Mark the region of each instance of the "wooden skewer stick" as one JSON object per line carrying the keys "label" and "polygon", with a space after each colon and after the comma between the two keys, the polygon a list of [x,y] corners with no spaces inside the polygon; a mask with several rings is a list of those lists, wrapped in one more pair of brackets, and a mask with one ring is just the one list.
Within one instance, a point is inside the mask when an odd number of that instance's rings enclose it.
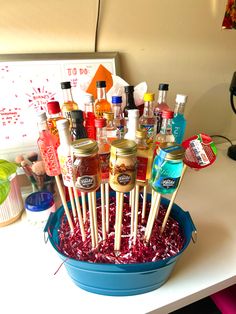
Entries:
{"label": "wooden skewer stick", "polygon": [[60,197],[62,201],[62,202],[66,215],[69,225],[70,229],[72,233],[74,232],[74,228],[70,214],[67,204],[65,196],[61,183],[59,176],[55,176],[55,178],[56,182]]}
{"label": "wooden skewer stick", "polygon": [[187,168],[188,167],[184,164],[181,175],[178,185],[171,198],[165,215],[161,228],[161,234],[163,233],[168,219],[173,205],[178,191],[181,183],[182,181]]}
{"label": "wooden skewer stick", "polygon": [[136,185],[135,192],[135,203],[134,201],[135,206],[134,206],[135,208],[134,213],[135,211],[134,218],[134,226],[133,235],[134,237],[133,242],[135,246],[137,237],[138,223],[138,217],[139,201],[139,185]]}
{"label": "wooden skewer stick", "polygon": [[84,192],[81,192],[82,204],[83,221],[85,223],[87,219],[87,210],[86,201],[86,197]]}
{"label": "wooden skewer stick", "polygon": [[92,197],[91,193],[92,192],[88,193],[88,202],[89,208],[90,224],[90,231],[92,244],[92,248],[95,248],[96,246],[94,230],[94,223],[93,214],[92,201]]}
{"label": "wooden skewer stick", "polygon": [[123,206],[124,197],[124,194],[119,192],[116,192],[116,212],[115,229],[115,238],[114,249],[115,251],[119,251],[120,250],[121,240],[122,222]]}
{"label": "wooden skewer stick", "polygon": [[143,188],[143,197],[142,212],[142,220],[145,219],[146,212],[146,208],[147,194],[147,186],[146,184]]}
{"label": "wooden skewer stick", "polygon": [[134,230],[134,219],[135,203],[135,187],[134,189],[130,191],[131,205],[131,226],[130,235],[133,236]]}
{"label": "wooden skewer stick", "polygon": [[105,183],[105,198],[106,214],[106,231],[108,235],[109,233],[109,211],[110,207],[109,198],[109,183]]}
{"label": "wooden skewer stick", "polygon": [[75,187],[73,187],[74,197],[75,197],[76,209],[79,222],[81,232],[82,240],[83,241],[85,241],[86,237],[85,231],[84,228],[83,219],[80,205],[77,191]]}
{"label": "wooden skewer stick", "polygon": [[68,187],[69,196],[72,210],[73,216],[75,221],[77,215],[76,212],[76,210],[74,200],[72,189],[72,187]]}
{"label": "wooden skewer stick", "polygon": [[160,205],[161,198],[161,194],[156,192],[155,191],[154,197],[155,199],[149,215],[147,224],[145,232],[145,238],[146,242],[149,242],[151,235],[153,227],[156,217],[157,217]]}
{"label": "wooden skewer stick", "polygon": [[105,202],[105,197],[104,193],[105,193],[104,185],[102,182],[101,187],[101,208],[102,224],[102,239],[105,240],[106,238],[106,219]]}
{"label": "wooden skewer stick", "polygon": [[95,191],[91,192],[92,194],[92,208],[93,212],[94,224],[94,228],[95,242],[96,247],[98,244],[98,231],[97,216],[96,200],[96,192]]}

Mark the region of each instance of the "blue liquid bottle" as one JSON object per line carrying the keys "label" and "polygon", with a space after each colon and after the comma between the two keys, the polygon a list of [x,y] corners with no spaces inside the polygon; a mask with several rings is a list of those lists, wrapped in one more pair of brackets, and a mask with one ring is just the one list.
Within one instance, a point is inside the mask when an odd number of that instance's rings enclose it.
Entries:
{"label": "blue liquid bottle", "polygon": [[185,106],[187,100],[187,96],[185,95],[177,94],[176,97],[176,102],[174,110],[174,117],[172,121],[172,134],[174,135],[176,143],[181,144],[183,140],[185,132],[186,126],[186,120],[184,116],[184,112]]}
{"label": "blue liquid bottle", "polygon": [[184,150],[182,146],[174,143],[164,143],[159,145],[158,151],[153,163],[151,178],[151,184],[153,189],[161,194],[172,194],[176,189],[178,185],[181,175],[183,167]]}

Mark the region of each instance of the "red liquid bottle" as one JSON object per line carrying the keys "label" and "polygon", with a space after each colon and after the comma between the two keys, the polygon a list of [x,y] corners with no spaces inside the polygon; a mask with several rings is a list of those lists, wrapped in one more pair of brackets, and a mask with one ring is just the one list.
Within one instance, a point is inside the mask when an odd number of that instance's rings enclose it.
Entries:
{"label": "red liquid bottle", "polygon": [[39,114],[37,118],[39,134],[39,138],[38,138],[37,142],[41,155],[43,162],[44,160],[46,174],[49,176],[56,176],[60,175],[61,171],[60,170],[60,166],[57,154],[57,149],[59,145],[59,142],[58,137],[50,133],[47,123],[47,117],[45,112],[40,114]]}

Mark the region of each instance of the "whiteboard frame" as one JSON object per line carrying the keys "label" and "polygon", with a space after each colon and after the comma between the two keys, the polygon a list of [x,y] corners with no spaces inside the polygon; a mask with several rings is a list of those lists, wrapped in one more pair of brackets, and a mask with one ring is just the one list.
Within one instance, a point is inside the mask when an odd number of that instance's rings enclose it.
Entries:
{"label": "whiteboard frame", "polygon": [[[26,62],[25,66],[27,66],[27,61],[29,61],[29,67],[32,61],[45,61],[45,62],[49,61],[49,63],[52,61],[61,61],[65,60],[65,63],[69,61],[80,61],[80,60],[84,62],[88,61],[88,64],[91,60],[94,62],[98,61],[99,64],[102,64],[102,60],[107,61],[111,61],[114,65],[114,75],[121,75],[120,66],[120,60],[118,52],[68,52],[64,53],[37,53],[27,54],[29,53],[23,54],[0,54],[0,67],[2,62],[5,65],[11,65],[15,62],[22,61]],[[11,160],[15,158],[15,155],[23,151],[25,147],[16,147],[13,149],[7,150],[3,147],[0,151],[0,158]],[[26,152],[28,151],[37,149],[37,145],[36,142],[34,147],[29,147],[31,146],[26,147]]]}

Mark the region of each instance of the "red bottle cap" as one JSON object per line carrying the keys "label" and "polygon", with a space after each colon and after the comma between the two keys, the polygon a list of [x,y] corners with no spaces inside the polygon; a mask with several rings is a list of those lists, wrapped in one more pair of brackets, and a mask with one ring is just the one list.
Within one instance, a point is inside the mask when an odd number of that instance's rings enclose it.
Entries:
{"label": "red bottle cap", "polygon": [[174,117],[174,112],[170,110],[163,110],[162,113],[162,118],[171,119]]}
{"label": "red bottle cap", "polygon": [[58,101],[50,101],[52,102],[48,102],[47,105],[48,112],[49,114],[53,114],[60,113],[61,111],[60,106]]}
{"label": "red bottle cap", "polygon": [[95,121],[95,127],[98,128],[102,128],[106,126],[106,119],[104,118],[96,118]]}

